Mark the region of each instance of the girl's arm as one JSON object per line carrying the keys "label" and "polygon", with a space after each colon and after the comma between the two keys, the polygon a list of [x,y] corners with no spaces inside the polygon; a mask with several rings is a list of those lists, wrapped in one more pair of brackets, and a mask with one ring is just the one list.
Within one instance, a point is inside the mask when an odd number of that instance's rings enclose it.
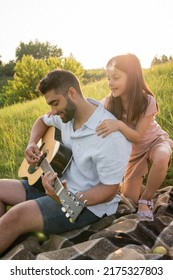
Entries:
{"label": "girl's arm", "polygon": [[109,134],[113,132],[118,130],[122,132],[127,139],[134,143],[136,143],[140,141],[145,133],[153,117],[153,115],[148,115],[150,116],[145,116],[138,121],[135,128],[133,129],[131,128],[122,121],[121,120],[117,120],[109,119],[105,120],[98,126],[97,131],[96,129],[98,135],[102,135],[102,137],[106,137]]}

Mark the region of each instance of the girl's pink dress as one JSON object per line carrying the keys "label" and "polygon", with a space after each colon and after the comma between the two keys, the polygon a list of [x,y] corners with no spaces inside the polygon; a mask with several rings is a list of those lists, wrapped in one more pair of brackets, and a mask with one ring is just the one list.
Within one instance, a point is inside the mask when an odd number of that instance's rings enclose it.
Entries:
{"label": "girl's pink dress", "polygon": [[[160,126],[155,119],[155,116],[158,112],[155,99],[152,95],[148,95],[149,103],[148,107],[146,111],[145,116],[147,116],[152,115],[153,117],[151,122],[148,127],[148,128],[143,137],[139,143],[132,143],[132,150],[128,166],[127,165],[126,171],[124,177],[124,182],[128,182],[132,180],[137,177],[145,176],[148,172],[148,164],[151,160],[151,155],[154,150],[155,149],[159,146],[163,146],[167,148],[170,152],[170,156],[172,154],[173,142],[169,137],[168,133],[163,130]],[[126,122],[126,116],[124,113],[122,121]],[[130,127],[135,129],[136,123],[133,123]],[[107,98],[102,101],[103,103],[104,101],[105,107],[107,102]]]}

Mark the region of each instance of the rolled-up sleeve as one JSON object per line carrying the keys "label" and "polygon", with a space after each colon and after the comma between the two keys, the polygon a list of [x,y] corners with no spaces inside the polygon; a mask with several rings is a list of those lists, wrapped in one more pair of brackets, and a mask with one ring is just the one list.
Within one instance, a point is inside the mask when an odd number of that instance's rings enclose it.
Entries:
{"label": "rolled-up sleeve", "polygon": [[43,120],[46,125],[49,126],[53,126],[61,130],[61,120],[59,116],[58,115],[54,115],[50,116],[47,114],[43,116]]}

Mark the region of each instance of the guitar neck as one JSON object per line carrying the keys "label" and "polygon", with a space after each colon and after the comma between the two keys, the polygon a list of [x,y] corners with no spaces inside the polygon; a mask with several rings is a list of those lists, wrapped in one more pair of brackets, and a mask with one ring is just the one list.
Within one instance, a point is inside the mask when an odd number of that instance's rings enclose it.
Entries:
{"label": "guitar neck", "polygon": [[[40,166],[42,169],[44,173],[51,172],[53,174],[55,173],[52,167],[49,163],[46,157],[41,161]],[[57,195],[60,196],[61,192],[65,189],[64,188],[61,182],[58,177],[57,177],[52,185]]]}

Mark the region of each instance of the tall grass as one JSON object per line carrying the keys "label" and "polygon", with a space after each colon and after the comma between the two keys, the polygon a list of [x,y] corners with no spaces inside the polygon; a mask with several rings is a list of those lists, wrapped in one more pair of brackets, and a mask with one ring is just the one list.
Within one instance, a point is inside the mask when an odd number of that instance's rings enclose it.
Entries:
{"label": "tall grass", "polygon": [[160,113],[157,118],[157,119],[159,123],[171,136],[173,139],[173,62],[169,62],[162,65],[158,65],[148,70],[145,70],[144,72],[146,80],[151,89],[154,93],[160,109]]}
{"label": "tall grass", "polygon": [[0,110],[0,178],[13,178],[17,177],[18,169],[22,161],[24,155],[24,151],[29,137],[29,133],[32,126],[36,118],[47,112],[49,108],[45,102],[43,97],[39,98],[39,99],[20,104],[18,104],[8,107],[4,108]]}
{"label": "tall grass", "polygon": [[[24,152],[29,136],[31,127],[36,119],[43,114],[49,111],[49,107],[45,103],[44,97],[37,98],[38,99],[24,103],[15,105],[1,109],[0,112],[0,178],[18,178],[17,176],[18,170],[24,156]],[[151,69],[144,70],[144,74],[147,82],[154,93],[158,102],[160,109],[160,114],[156,117],[159,123],[165,131],[167,131],[173,140],[173,63],[168,63],[162,65],[156,66]],[[104,80],[81,86],[85,97],[91,97],[100,100],[106,96],[109,92],[107,80],[103,79]],[[165,181],[163,185],[173,185],[173,168],[172,164]]]}
{"label": "tall grass", "polygon": [[[158,116],[157,115],[157,120],[158,122],[165,131],[169,134],[171,139],[173,139],[173,62],[169,62],[164,64],[155,66],[152,68],[144,71],[145,77],[147,82],[151,89],[154,93],[159,106],[160,112]],[[173,185],[173,164],[171,164],[171,168],[168,171],[166,179],[163,185]]]}

